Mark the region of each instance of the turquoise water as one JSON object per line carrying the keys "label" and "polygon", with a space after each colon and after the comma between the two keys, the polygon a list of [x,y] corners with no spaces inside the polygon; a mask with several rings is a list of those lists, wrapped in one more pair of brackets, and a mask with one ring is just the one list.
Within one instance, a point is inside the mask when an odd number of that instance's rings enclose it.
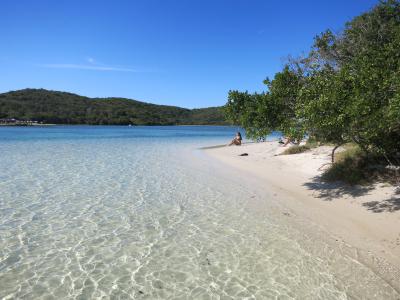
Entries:
{"label": "turquoise water", "polygon": [[[187,141],[190,137],[197,140],[217,140],[226,142],[227,139],[231,139],[235,134],[238,129],[237,127],[213,126],[132,126],[56,126],[30,127],[11,127],[0,127],[0,141],[26,141],[55,140],[74,141],[84,139],[122,139],[126,140],[135,139],[173,139],[173,142]],[[279,136],[276,132],[274,135]]]}
{"label": "turquoise water", "polygon": [[0,127],[0,298],[11,299],[317,299],[398,299],[399,295],[383,280],[368,268],[342,252],[300,231],[285,221],[273,196],[240,179],[234,171],[222,168],[203,154],[199,147],[228,143],[235,133],[236,128],[224,127],[131,127],[58,126],[54,127]]}

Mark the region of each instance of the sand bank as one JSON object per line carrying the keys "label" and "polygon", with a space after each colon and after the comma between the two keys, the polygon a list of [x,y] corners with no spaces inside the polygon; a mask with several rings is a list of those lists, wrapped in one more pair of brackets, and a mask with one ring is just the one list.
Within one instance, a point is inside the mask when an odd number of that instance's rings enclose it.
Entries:
{"label": "sand bank", "polygon": [[[330,154],[332,147],[326,146],[317,148],[305,153],[290,155],[279,155],[285,148],[280,146],[277,142],[266,142],[227,147],[211,147],[203,150],[211,159],[215,159],[229,167],[235,168],[239,177],[255,179],[289,209],[291,214],[320,226],[338,243],[345,243],[365,254],[363,260],[368,263],[378,268],[383,275],[398,291],[400,287],[400,195],[396,195],[394,187],[384,184],[378,184],[368,187],[360,186],[352,187],[341,184],[329,184],[321,182],[319,178],[322,172],[319,168],[330,161]],[[249,156],[238,156],[246,152]]]}

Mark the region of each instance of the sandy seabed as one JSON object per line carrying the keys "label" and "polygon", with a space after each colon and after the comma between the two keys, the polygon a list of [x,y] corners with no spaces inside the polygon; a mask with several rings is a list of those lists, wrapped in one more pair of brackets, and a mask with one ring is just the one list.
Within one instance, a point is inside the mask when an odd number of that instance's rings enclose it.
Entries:
{"label": "sandy seabed", "polygon": [[[319,196],[321,186],[313,178],[314,170],[328,158],[323,147],[303,166],[299,160],[302,155],[274,157],[274,153],[282,151],[275,142],[203,151],[199,147],[218,144],[226,140],[231,129],[199,128],[175,128],[72,127],[53,127],[47,131],[42,128],[16,128],[2,131],[0,166],[0,299],[324,299],[399,299],[398,278],[395,248],[382,240],[393,241],[387,229],[390,223],[395,237],[397,221],[391,221],[397,214],[390,192],[380,203],[393,203],[390,210],[376,213],[359,203],[360,197],[336,200],[335,189],[328,190]],[[349,208],[339,206],[341,202],[353,201]],[[325,201],[327,191],[333,200]],[[250,156],[238,157],[245,151]]]}

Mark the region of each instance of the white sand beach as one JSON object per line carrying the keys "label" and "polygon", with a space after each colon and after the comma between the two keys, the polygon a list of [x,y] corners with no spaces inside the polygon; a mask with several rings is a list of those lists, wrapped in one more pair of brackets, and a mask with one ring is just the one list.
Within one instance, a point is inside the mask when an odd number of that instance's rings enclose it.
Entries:
{"label": "white sand beach", "polygon": [[[352,187],[342,184],[330,184],[321,182],[318,177],[322,172],[319,167],[330,162],[330,154],[332,147],[323,146],[304,153],[291,155],[278,155],[286,149],[276,142],[250,143],[239,146],[209,148],[204,150],[208,156],[221,162],[227,167],[235,168],[237,176],[258,180],[269,192],[273,192],[277,199],[286,206],[291,215],[316,224],[328,233],[339,244],[350,245],[358,250],[363,262],[380,269],[381,274],[396,287],[400,288],[399,272],[400,266],[400,195],[395,195],[395,187],[385,184],[377,184],[371,187],[363,186]],[[246,152],[249,156],[239,156]]]}

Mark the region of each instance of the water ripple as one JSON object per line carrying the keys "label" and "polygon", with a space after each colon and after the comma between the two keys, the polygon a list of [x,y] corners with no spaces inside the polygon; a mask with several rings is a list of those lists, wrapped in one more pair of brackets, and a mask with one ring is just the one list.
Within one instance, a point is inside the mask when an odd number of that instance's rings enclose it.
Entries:
{"label": "water ripple", "polygon": [[[181,142],[140,143],[136,139],[100,140],[20,142],[0,144],[0,190],[0,298],[41,299],[241,299],[337,299],[364,298],[396,299],[397,293],[369,269],[330,247],[279,221],[273,210],[260,213],[251,208],[254,192],[249,187],[230,180],[207,166],[191,162],[193,156],[187,155],[185,151],[195,147],[193,143]],[[255,200],[268,202],[268,196],[257,194]]]}

